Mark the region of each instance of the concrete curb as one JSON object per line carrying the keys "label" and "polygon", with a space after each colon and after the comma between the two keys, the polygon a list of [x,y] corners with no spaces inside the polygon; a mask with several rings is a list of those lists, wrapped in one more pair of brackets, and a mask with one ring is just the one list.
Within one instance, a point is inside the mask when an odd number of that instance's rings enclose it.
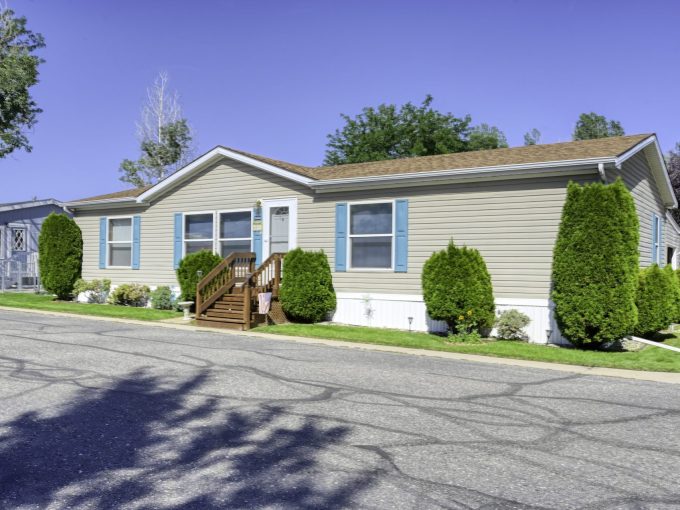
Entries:
{"label": "concrete curb", "polygon": [[146,326],[168,328],[210,333],[229,336],[241,336],[273,340],[293,341],[299,343],[384,352],[485,363],[491,364],[550,370],[587,375],[610,377],[675,384],[680,384],[680,373],[640,371],[599,367],[590,367],[546,362],[494,357],[471,354],[458,353],[372,344],[357,343],[338,340],[331,340],[247,331],[241,332],[183,324],[173,319],[166,321],[146,321],[108,317],[83,315],[61,312],[8,307],[0,306],[0,310],[24,313],[31,313],[62,317],[74,317],[82,319]]}

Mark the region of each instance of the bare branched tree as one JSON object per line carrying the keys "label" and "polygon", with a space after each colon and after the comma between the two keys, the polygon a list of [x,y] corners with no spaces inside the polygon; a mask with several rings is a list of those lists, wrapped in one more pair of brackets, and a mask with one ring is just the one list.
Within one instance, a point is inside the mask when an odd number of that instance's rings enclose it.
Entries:
{"label": "bare branched tree", "polygon": [[169,79],[166,72],[160,72],[151,87],[147,88],[147,99],[142,109],[140,121],[136,125],[138,138],[142,154],[138,161],[124,160],[121,164],[120,170],[123,174],[120,180],[139,186],[153,184],[166,177],[185,165],[191,159],[193,152],[193,134],[191,128],[183,115],[177,91],[170,91],[168,85]]}

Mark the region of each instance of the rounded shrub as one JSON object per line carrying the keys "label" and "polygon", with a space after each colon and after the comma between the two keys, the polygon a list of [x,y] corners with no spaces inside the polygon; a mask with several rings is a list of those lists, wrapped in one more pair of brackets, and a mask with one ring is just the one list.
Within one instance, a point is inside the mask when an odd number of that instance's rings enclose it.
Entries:
{"label": "rounded shrub", "polygon": [[115,290],[110,293],[109,299],[112,304],[124,306],[145,307],[149,299],[150,290],[148,286],[134,283],[132,284],[120,284]]}
{"label": "rounded shrub", "polygon": [[582,186],[574,182],[569,183],[553,257],[552,278],[553,282],[552,299],[555,304],[555,314],[561,333],[574,345],[583,348],[596,348],[633,332],[637,321],[637,311],[635,299],[638,276],[638,246],[639,236],[637,216],[632,196],[622,181],[618,179],[612,184],[593,183]]}
{"label": "rounded shrub", "polygon": [[283,310],[290,320],[300,322],[318,322],[324,320],[328,314],[336,308],[336,297],[332,282],[331,272],[327,257],[324,252],[305,251],[298,248],[286,253],[283,263],[282,278],[279,297]]}
{"label": "rounded shrub", "polygon": [[151,305],[153,309],[170,310],[175,309],[176,305],[176,301],[171,289],[169,286],[160,286],[153,290],[150,294]]}
{"label": "rounded shrub", "polygon": [[529,338],[524,330],[530,323],[531,319],[527,315],[522,313],[515,309],[511,309],[502,312],[496,320],[495,325],[498,338],[506,340],[526,340]]}
{"label": "rounded shrub", "polygon": [[[181,298],[186,301],[196,301],[196,289],[198,282],[222,261],[221,257],[208,250],[202,250],[187,255],[181,260],[176,271],[177,277],[181,290]],[[197,274],[198,270],[203,272],[201,278]]]}
{"label": "rounded shrub", "polygon": [[81,230],[72,218],[64,214],[51,213],[43,222],[39,238],[39,265],[41,282],[46,291],[56,295],[58,299],[69,299],[73,293],[74,285],[81,275],[83,246]]}
{"label": "rounded shrub", "polygon": [[673,320],[676,310],[676,304],[672,279],[667,271],[660,269],[658,265],[654,264],[639,272],[639,281],[636,302],[638,310],[638,321],[635,331],[636,335],[649,338],[659,331],[667,328]]}
{"label": "rounded shrub", "polygon": [[423,294],[428,314],[432,319],[444,321],[452,331],[457,332],[462,328],[477,331],[492,328],[495,317],[495,307],[491,279],[485,263],[478,250],[465,247],[459,248],[451,241],[446,249],[435,253],[425,262],[422,274],[422,282]]}
{"label": "rounded shrub", "polygon": [[666,272],[668,278],[670,279],[672,287],[672,293],[674,305],[673,306],[673,314],[671,319],[671,323],[676,323],[680,322],[680,279],[676,270],[673,269],[671,265],[666,265],[664,268],[664,272]]}

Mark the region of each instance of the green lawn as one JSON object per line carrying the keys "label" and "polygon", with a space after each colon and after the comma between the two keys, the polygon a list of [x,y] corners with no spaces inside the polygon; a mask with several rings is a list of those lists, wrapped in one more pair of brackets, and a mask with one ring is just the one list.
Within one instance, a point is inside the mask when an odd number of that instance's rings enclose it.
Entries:
{"label": "green lawn", "polygon": [[[477,344],[452,344],[447,342],[445,338],[425,333],[409,333],[404,331],[350,326],[311,324],[285,324],[287,325],[257,327],[255,331],[278,334],[387,345],[500,357],[578,365],[653,371],[680,372],[680,353],[670,351],[655,347],[648,347],[638,352],[604,352],[584,351],[568,348],[559,348],[516,341],[490,341]],[[680,348],[680,338],[676,337],[665,342]]]}
{"label": "green lawn", "polygon": [[40,295],[32,293],[9,293],[0,293],[0,306],[61,312],[83,315],[111,317],[152,321],[175,318],[181,316],[181,312],[132,307],[80,303],[61,301],[55,301],[55,297],[48,295]]}

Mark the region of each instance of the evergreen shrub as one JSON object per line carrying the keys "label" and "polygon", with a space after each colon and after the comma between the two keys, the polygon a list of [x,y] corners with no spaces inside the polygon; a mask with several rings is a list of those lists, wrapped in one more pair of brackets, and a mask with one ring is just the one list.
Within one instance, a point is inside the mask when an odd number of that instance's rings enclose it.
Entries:
{"label": "evergreen shrub", "polygon": [[633,332],[637,323],[637,309],[635,303],[639,261],[638,246],[639,237],[637,216],[632,196],[622,181],[618,180],[608,185],[597,183],[582,185],[573,182],[569,183],[553,257],[552,279],[553,283],[552,300],[555,305],[555,314],[561,333],[575,346],[583,348],[597,348],[606,343],[617,340]]}
{"label": "evergreen shrub", "polygon": [[[221,257],[208,250],[202,250],[187,255],[182,259],[176,272],[177,277],[181,290],[181,299],[185,301],[196,301],[196,289],[198,282],[222,261]],[[202,271],[202,276],[199,278],[197,271]]]}
{"label": "evergreen shrub", "polygon": [[479,332],[491,328],[495,319],[495,307],[491,279],[484,260],[478,250],[465,247],[459,248],[451,241],[446,249],[434,253],[424,264],[422,275],[422,284],[424,300],[430,317],[435,320],[445,321],[451,331],[457,334],[474,331]]}
{"label": "evergreen shrub", "polygon": [[82,249],[83,245],[81,230],[72,218],[64,214],[51,213],[43,222],[38,242],[40,276],[42,285],[46,291],[56,295],[58,299],[70,299],[76,282],[81,277],[82,259]]}
{"label": "evergreen shrub", "polygon": [[658,265],[654,264],[639,272],[639,281],[636,300],[638,312],[638,322],[635,330],[635,334],[642,337],[651,337],[659,331],[667,328],[673,321],[677,305],[674,284],[669,272],[660,269]]}
{"label": "evergreen shrub", "polygon": [[336,306],[336,297],[332,282],[331,272],[327,257],[323,251],[307,251],[297,248],[287,253],[283,261],[282,278],[279,297],[283,310],[288,318],[293,321],[309,323],[323,321]]}

